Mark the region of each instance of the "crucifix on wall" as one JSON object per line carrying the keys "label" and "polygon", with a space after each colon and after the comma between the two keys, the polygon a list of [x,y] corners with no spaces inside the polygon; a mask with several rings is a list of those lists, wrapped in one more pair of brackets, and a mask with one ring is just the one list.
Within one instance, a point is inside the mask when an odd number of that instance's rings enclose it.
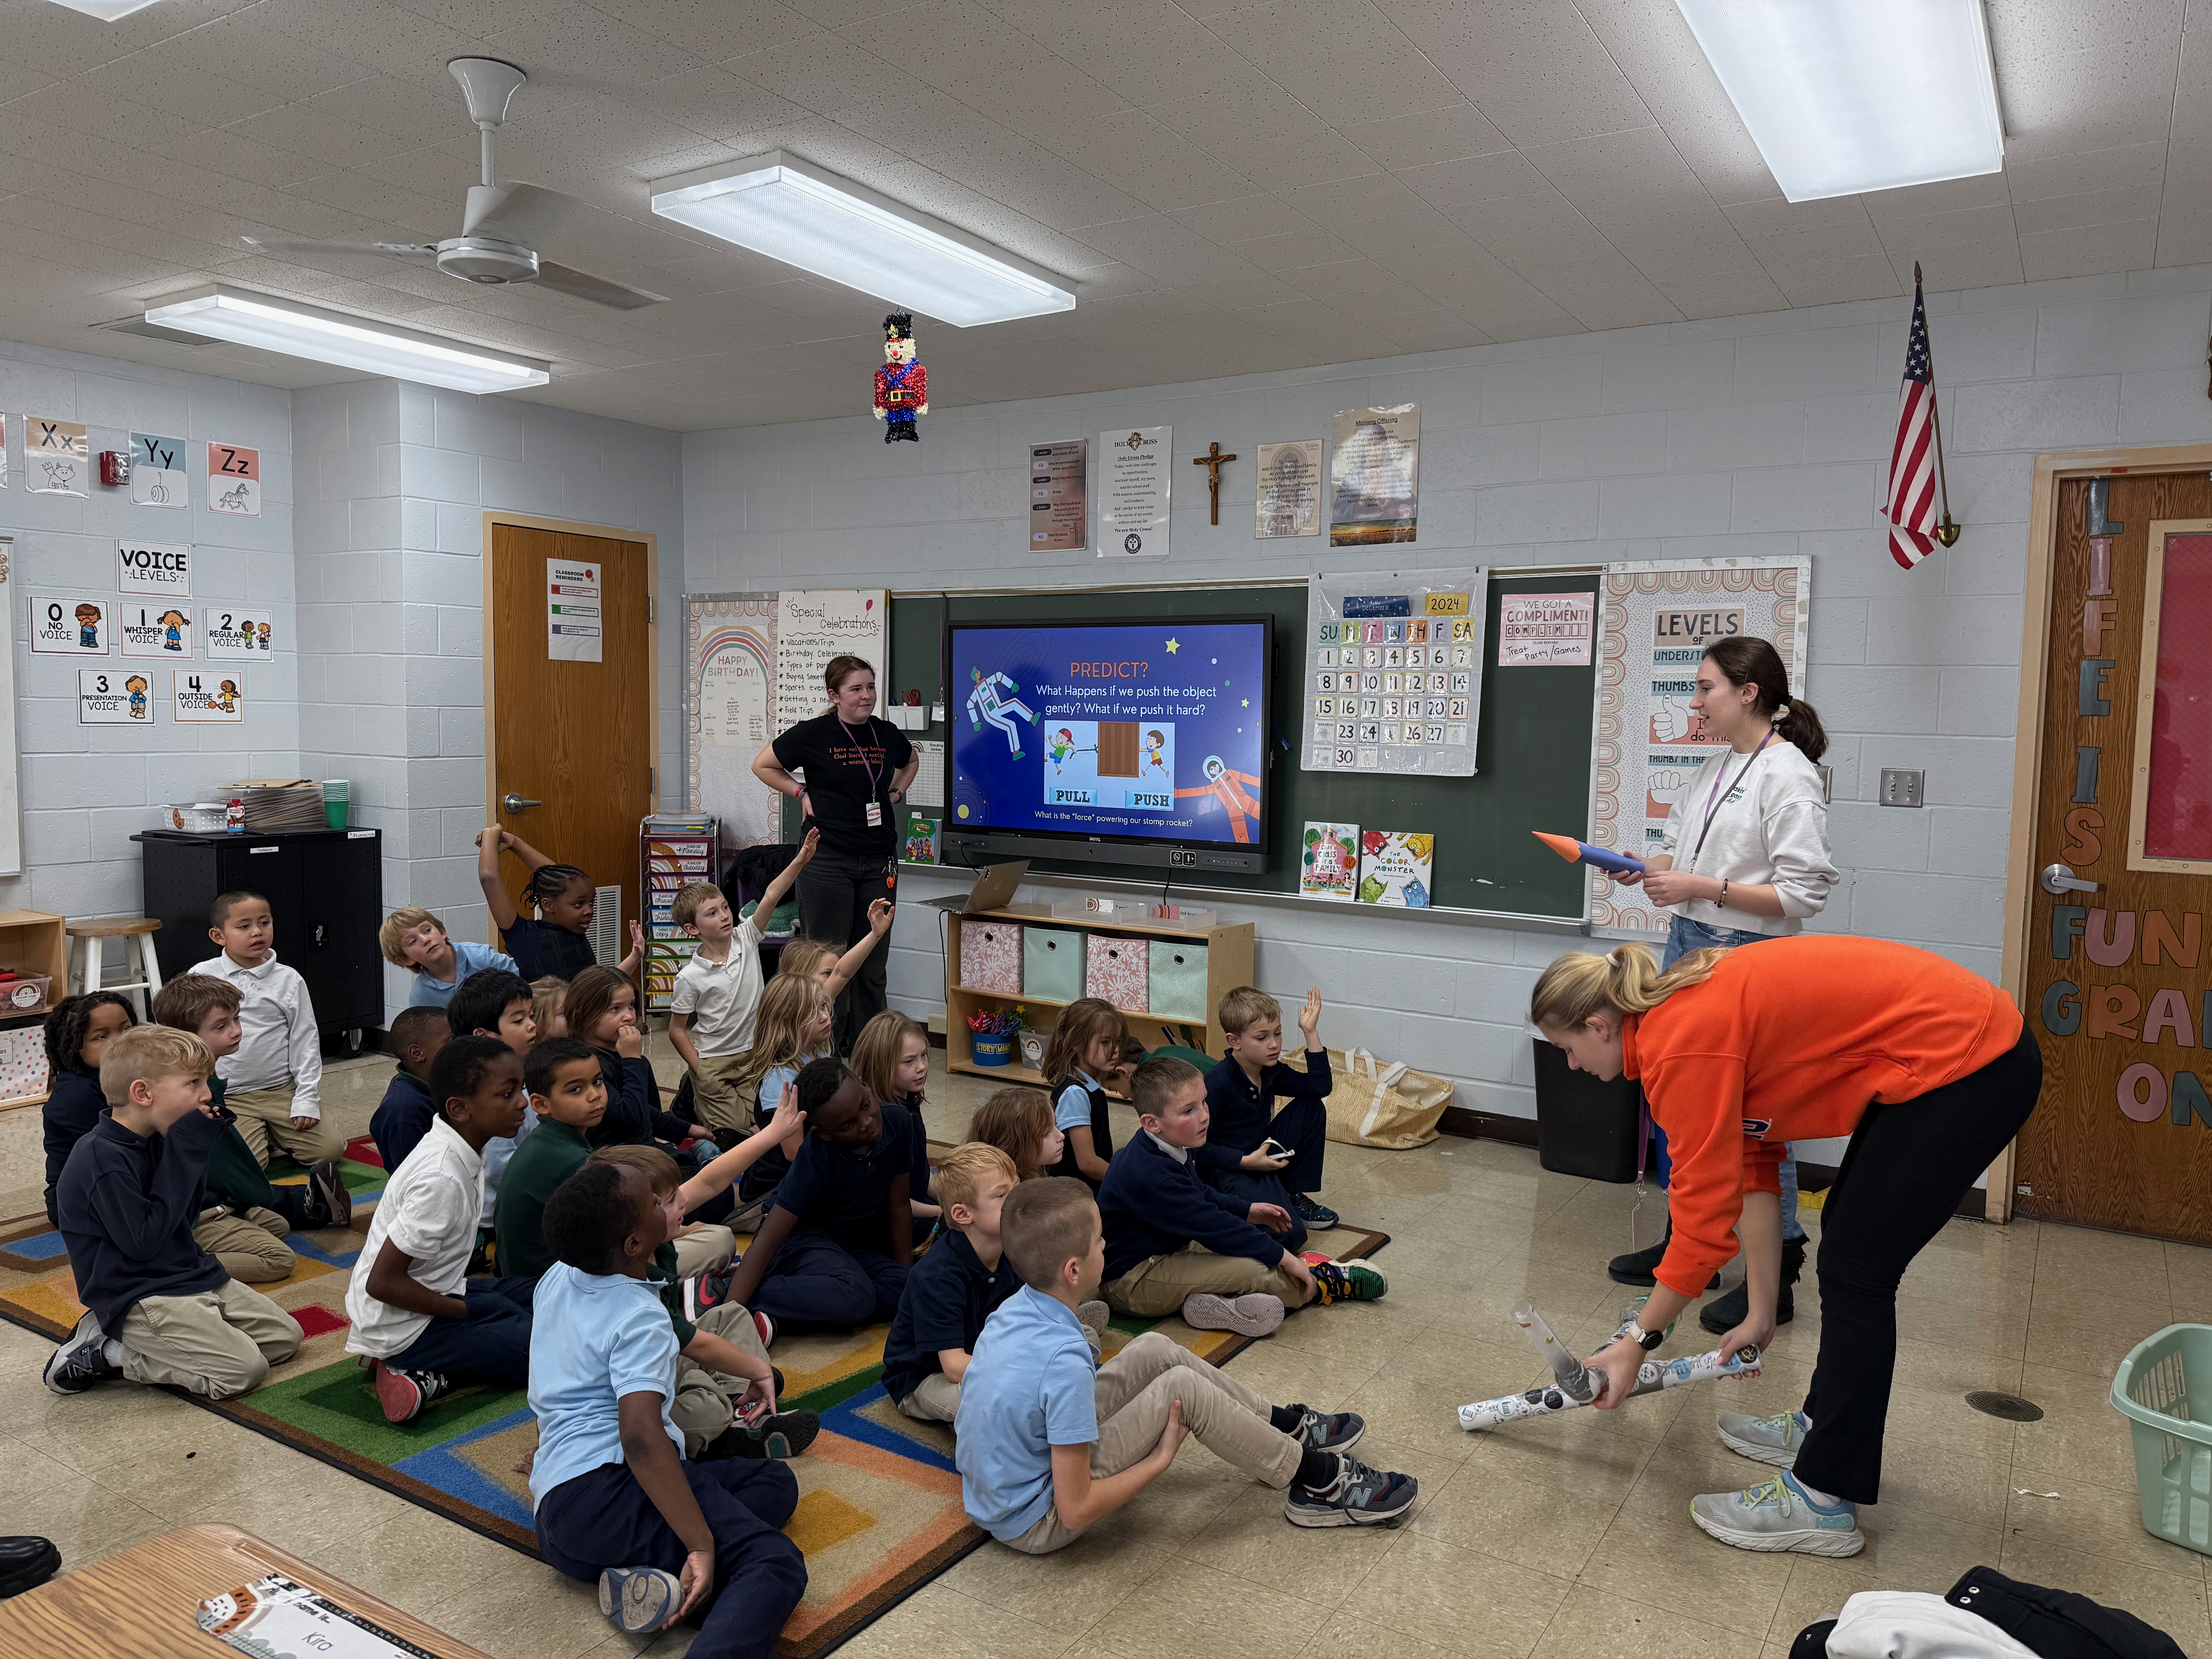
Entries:
{"label": "crucifix on wall", "polygon": [[1210,443],[1208,454],[1193,458],[1193,465],[1206,467],[1209,471],[1209,487],[1211,497],[1211,524],[1218,526],[1220,470],[1223,465],[1239,458],[1236,453],[1222,454],[1218,441]]}

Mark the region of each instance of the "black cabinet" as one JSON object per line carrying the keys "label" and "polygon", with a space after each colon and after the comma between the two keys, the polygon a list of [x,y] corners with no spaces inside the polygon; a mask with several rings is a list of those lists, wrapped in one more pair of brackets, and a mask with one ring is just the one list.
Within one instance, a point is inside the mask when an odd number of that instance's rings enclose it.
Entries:
{"label": "black cabinet", "polygon": [[222,892],[243,889],[266,896],[275,923],[276,956],[302,975],[312,1000],[318,1027],[325,1032],[380,1028],[383,1018],[382,962],[377,937],[383,914],[380,830],[356,829],[240,835],[146,831],[131,837],[143,848],[144,914],[163,923],[155,937],[162,977],[173,978],[218,952],[209,936],[210,902]]}

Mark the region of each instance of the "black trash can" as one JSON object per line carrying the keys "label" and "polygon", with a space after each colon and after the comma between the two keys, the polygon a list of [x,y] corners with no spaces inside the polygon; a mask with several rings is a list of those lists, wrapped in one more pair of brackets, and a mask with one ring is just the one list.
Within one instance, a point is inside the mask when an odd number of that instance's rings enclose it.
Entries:
{"label": "black trash can", "polygon": [[1540,1164],[1547,1170],[1616,1183],[1635,1181],[1639,1139],[1640,1089],[1638,1084],[1625,1076],[1609,1082],[1570,1068],[1565,1051],[1543,1040],[1534,1039]]}

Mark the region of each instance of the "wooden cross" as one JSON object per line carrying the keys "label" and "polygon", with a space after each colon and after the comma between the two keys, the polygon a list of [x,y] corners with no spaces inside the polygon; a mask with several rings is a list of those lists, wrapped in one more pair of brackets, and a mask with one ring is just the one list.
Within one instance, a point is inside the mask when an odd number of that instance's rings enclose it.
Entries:
{"label": "wooden cross", "polygon": [[1193,465],[1207,467],[1209,471],[1209,488],[1211,495],[1211,524],[1218,526],[1220,470],[1223,465],[1239,458],[1236,453],[1222,454],[1218,441],[1210,444],[1208,454],[1193,458]]}

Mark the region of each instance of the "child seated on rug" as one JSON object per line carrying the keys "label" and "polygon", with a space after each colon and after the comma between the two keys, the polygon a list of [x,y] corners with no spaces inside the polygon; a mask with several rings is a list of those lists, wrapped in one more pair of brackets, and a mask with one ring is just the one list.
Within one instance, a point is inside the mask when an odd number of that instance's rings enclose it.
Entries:
{"label": "child seated on rug", "polygon": [[305,981],[295,969],[277,960],[273,946],[275,926],[269,902],[264,895],[241,890],[221,894],[210,907],[210,938],[222,951],[190,971],[223,979],[242,992],[240,1047],[220,1062],[228,1104],[247,1145],[264,1167],[273,1149],[308,1167],[343,1158],[344,1137],[323,1116],[319,1098],[322,1068],[319,1033]]}
{"label": "child seated on rug", "polygon": [[41,1109],[43,1149],[45,1156],[45,1209],[49,1221],[58,1224],[57,1186],[71,1150],[96,1124],[107,1105],[100,1085],[99,1066],[109,1041],[137,1023],[130,1000],[117,992],[92,992],[64,998],[47,1015],[41,1028],[50,1075],[47,1097]]}
{"label": "child seated on rug", "polygon": [[1050,1174],[1082,1179],[1096,1193],[1115,1153],[1105,1082],[1118,1077],[1125,1082],[1132,1068],[1122,1059],[1130,1038],[1122,1012],[1103,1000],[1085,997],[1068,1005],[1050,1036],[1042,1069],[1054,1100],[1056,1123],[1065,1134],[1063,1152]]}
{"label": "child seated on rug", "polygon": [[[830,1053],[834,1020],[834,997],[819,980],[810,975],[777,975],[764,989],[757,1018],[753,1047],[735,1074],[735,1087],[753,1100],[752,1121],[756,1127],[767,1122],[783,1090],[811,1060]],[[740,1199],[748,1203],[774,1190],[789,1170],[789,1160],[777,1152],[752,1167],[739,1189]],[[718,1130],[716,1138],[726,1146],[736,1140],[738,1130]]]}
{"label": "child seated on rug", "polygon": [[[586,1164],[611,1164],[635,1170],[645,1177],[665,1214],[670,1237],[658,1248],[646,1276],[666,1309],[678,1336],[680,1358],[670,1418],[684,1433],[686,1456],[698,1462],[726,1457],[796,1456],[815,1438],[820,1422],[814,1412],[775,1413],[782,1380],[769,1362],[767,1346],[775,1333],[771,1321],[731,1300],[701,1307],[695,1285],[681,1272],[674,1241],[689,1195],[675,1161],[656,1146],[621,1146],[596,1149]],[[789,1094],[778,1121],[750,1139],[764,1142],[779,1134],[795,1139],[802,1122],[794,1099]],[[749,1407],[758,1407],[760,1420],[748,1423]]]}
{"label": "child seated on rug", "polygon": [[1211,1119],[1206,1146],[1198,1158],[1209,1183],[1233,1197],[1287,1208],[1296,1223],[1285,1242],[1293,1250],[1303,1249],[1307,1231],[1328,1231],[1339,1224],[1337,1214],[1310,1196],[1321,1188],[1328,1125],[1325,1101],[1334,1085],[1326,1048],[1317,1032],[1322,1007],[1318,988],[1311,988],[1298,1014],[1306,1063],[1303,1072],[1280,1063],[1283,1047],[1282,1007],[1275,999],[1249,986],[1230,990],[1219,1006],[1218,1018],[1227,1053],[1206,1074],[1206,1099]]}
{"label": "child seated on rug", "polygon": [[1103,1367],[1095,1362],[1077,1310],[1100,1286],[1105,1249],[1098,1206],[1085,1185],[1064,1177],[1020,1183],[1005,1202],[1000,1224],[1006,1255],[1024,1283],[987,1322],[960,1392],[955,1457],[968,1516],[1000,1541],[1028,1554],[1061,1549],[1167,1470],[1187,1433],[1244,1474],[1286,1492],[1285,1519],[1308,1528],[1395,1524],[1410,1512],[1419,1492],[1412,1476],[1370,1470],[1348,1455],[1365,1430],[1355,1414],[1323,1415],[1302,1405],[1275,1406],[1156,1330],[1137,1336]]}
{"label": "child seated on rug", "polygon": [[439,1115],[428,1082],[434,1060],[453,1033],[445,1007],[417,1005],[404,1009],[394,1016],[388,1029],[388,1047],[398,1058],[398,1066],[370,1121],[370,1134],[387,1173],[396,1173],[410,1153],[427,1136]]}
{"label": "child seated on rug", "polygon": [[599,1588],[600,1606],[626,1634],[659,1631],[690,1615],[701,1622],[690,1650],[697,1659],[772,1659],[781,1628],[805,1591],[806,1571],[800,1549],[780,1531],[796,1509],[799,1486],[787,1466],[773,1458],[684,1462],[683,1434],[672,1419],[678,1359],[678,1334],[645,1275],[666,1235],[665,1214],[641,1173],[617,1164],[586,1165],[550,1195],[542,1211],[547,1244],[557,1259],[538,1285],[531,1350],[529,1403],[538,1419],[538,1442],[530,1475],[538,1554],[560,1573]]}
{"label": "child seated on rug", "polygon": [[[536,994],[516,974],[501,969],[483,969],[467,976],[444,1010],[453,1035],[495,1036],[520,1059],[525,1058],[538,1039]],[[536,1125],[535,1114],[526,1111],[521,1127],[513,1139],[495,1138],[485,1147],[482,1231],[489,1230],[500,1180],[515,1149]]]}
{"label": "child seated on rug", "polygon": [[642,1059],[644,1032],[638,1018],[636,988],[624,973],[598,964],[581,970],[571,981],[563,1008],[568,1032],[589,1045],[599,1057],[608,1092],[607,1113],[590,1137],[594,1146],[652,1143],[658,1138],[672,1146],[687,1139],[700,1142],[700,1156],[678,1158],[694,1167],[713,1155],[711,1130],[705,1125],[690,1122],[660,1109],[659,1087],[649,1062]]}
{"label": "child seated on rug", "polygon": [[529,981],[532,1000],[532,1015],[538,1040],[568,1036],[563,1010],[568,987],[567,980],[549,975]]}
{"label": "child seated on rug", "polygon": [[[927,1028],[898,1011],[885,1010],[871,1018],[854,1042],[851,1066],[879,1102],[904,1108],[910,1122],[910,1206],[918,1224],[934,1223],[941,1214],[929,1174],[923,1110],[930,1063],[930,1047]],[[917,1236],[928,1232],[927,1224],[916,1227]]]}
{"label": "child seated on rug", "polygon": [[212,1400],[228,1399],[261,1385],[272,1365],[292,1358],[305,1338],[295,1320],[264,1296],[234,1280],[193,1237],[210,1155],[222,1132],[206,1085],[216,1059],[197,1036],[164,1025],[134,1027],[111,1040],[101,1060],[101,1086],[110,1109],[70,1152],[58,1188],[57,1209],[79,1297],[89,1310],[45,1367],[44,1382],[53,1392],[75,1395],[112,1377],[176,1387]]}
{"label": "child seated on rug", "polygon": [[[595,916],[598,889],[591,876],[577,866],[556,863],[511,833],[492,824],[477,834],[479,884],[507,952],[521,977],[532,981],[549,974],[569,980],[596,960],[589,933]],[[501,856],[513,851],[530,871],[524,897],[537,914],[535,919],[520,915],[501,873]],[[625,976],[636,969],[643,950],[643,929],[634,919],[630,924],[631,951],[616,967]]]}
{"label": "child seated on rug", "polygon": [[387,1422],[410,1421],[458,1382],[479,1382],[504,1389],[527,1382],[533,1281],[520,1278],[468,1279],[481,1214],[483,1155],[488,1142],[514,1134],[526,1109],[522,1066],[507,1045],[494,1036],[455,1036],[441,1049],[430,1067],[429,1091],[440,1113],[421,1142],[390,1178],[375,1208],[347,1291],[348,1352],[368,1358],[373,1383]]}
{"label": "child seated on rug", "polygon": [[493,967],[514,972],[514,959],[486,944],[451,940],[443,924],[431,911],[411,906],[395,909],[382,923],[378,938],[384,959],[414,975],[409,1000],[410,1006],[445,1007],[464,980],[477,971]]}
{"label": "child seated on rug", "polygon": [[826,1055],[808,1063],[797,1078],[797,1105],[806,1115],[806,1132],[759,1231],[732,1274],[727,1296],[778,1321],[850,1328],[886,1322],[896,1313],[909,1269],[913,1220],[909,1202],[910,1135],[902,1108],[880,1103],[842,1061]]}
{"label": "child seated on rug", "polygon": [[[951,1423],[958,1412],[962,1382],[987,1318],[1021,1285],[1018,1275],[1004,1256],[1000,1216],[1006,1199],[1019,1182],[1012,1161],[997,1146],[970,1141],[948,1152],[935,1172],[945,1233],[915,1264],[906,1282],[884,1349],[883,1382],[886,1395],[903,1414],[918,1420]],[[1095,1350],[1109,1314],[1104,1303],[1085,1302],[1078,1312]]]}
{"label": "child seated on rug", "polygon": [[1207,1145],[1209,1121],[1205,1078],[1187,1062],[1165,1057],[1149,1060],[1133,1073],[1132,1092],[1142,1132],[1116,1153],[1097,1196],[1107,1239],[1104,1297],[1116,1311],[1152,1319],[1177,1313],[1192,1327],[1262,1337],[1280,1326],[1285,1304],[1377,1299],[1388,1290],[1382,1274],[1363,1264],[1308,1263],[1280,1241],[1295,1224],[1286,1210],[1272,1203],[1243,1201],[1204,1183],[1195,1165],[1197,1153]]}
{"label": "child seated on rug", "polygon": [[971,1115],[966,1139],[996,1146],[1015,1164],[1019,1181],[1034,1180],[1058,1167],[1065,1145],[1065,1135],[1058,1127],[1051,1101],[1041,1090],[1018,1085],[994,1091]]}

